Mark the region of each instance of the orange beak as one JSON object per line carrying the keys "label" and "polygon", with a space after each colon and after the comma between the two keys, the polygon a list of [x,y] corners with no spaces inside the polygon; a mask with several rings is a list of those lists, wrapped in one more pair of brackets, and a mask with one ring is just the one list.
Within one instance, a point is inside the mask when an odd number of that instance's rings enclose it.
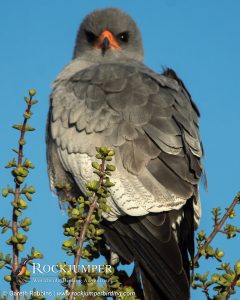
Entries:
{"label": "orange beak", "polygon": [[106,30],[100,34],[96,47],[97,45],[97,48],[101,48],[103,53],[104,54],[106,50],[110,48],[113,49],[119,49],[120,47],[116,39],[110,31]]}

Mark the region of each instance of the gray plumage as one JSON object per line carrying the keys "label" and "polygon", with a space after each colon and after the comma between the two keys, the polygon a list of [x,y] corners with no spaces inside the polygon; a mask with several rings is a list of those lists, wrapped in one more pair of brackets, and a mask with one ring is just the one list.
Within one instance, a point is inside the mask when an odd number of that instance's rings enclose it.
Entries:
{"label": "gray plumage", "polygon": [[[116,9],[98,10],[86,17],[81,26],[77,38],[73,61],[64,69],[55,82],[51,97],[47,133],[47,154],[51,187],[60,182],[71,182],[75,187],[76,193],[80,192],[85,193],[84,184],[91,173],[91,162],[96,146],[112,146],[116,152],[115,162],[118,171],[117,188],[113,188],[109,204],[113,210],[102,225],[105,229],[106,242],[127,262],[137,261],[144,286],[144,299],[189,299],[189,281],[188,250],[193,257],[193,228],[197,226],[200,215],[198,188],[199,181],[202,174],[202,147],[199,135],[199,127],[198,123],[199,113],[183,83],[172,70],[166,70],[162,75],[154,73],[142,63],[143,53],[140,34],[133,20],[127,15]],[[98,38],[105,29],[111,32],[120,49],[109,48],[104,52],[95,46]],[[127,41],[121,40],[121,34],[127,32]]]}

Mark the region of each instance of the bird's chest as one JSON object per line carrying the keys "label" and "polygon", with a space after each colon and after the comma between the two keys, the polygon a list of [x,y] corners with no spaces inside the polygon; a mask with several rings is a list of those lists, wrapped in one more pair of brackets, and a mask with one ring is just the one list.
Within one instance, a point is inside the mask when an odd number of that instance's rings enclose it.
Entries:
{"label": "bird's chest", "polygon": [[[111,196],[107,198],[107,203],[111,209],[111,213],[103,215],[108,221],[113,221],[121,216],[126,214],[134,216],[138,216],[148,214],[150,209],[157,206],[157,199],[148,191],[138,179],[137,177],[123,170],[117,168],[115,172],[112,173],[111,180],[114,184],[110,189]],[[58,149],[59,153],[64,169],[74,175],[74,179],[81,191],[85,194],[87,193],[86,184],[88,181],[97,180],[99,179],[97,175],[93,173],[92,162],[96,161],[96,158],[87,154],[73,153],[70,154],[65,150]]]}

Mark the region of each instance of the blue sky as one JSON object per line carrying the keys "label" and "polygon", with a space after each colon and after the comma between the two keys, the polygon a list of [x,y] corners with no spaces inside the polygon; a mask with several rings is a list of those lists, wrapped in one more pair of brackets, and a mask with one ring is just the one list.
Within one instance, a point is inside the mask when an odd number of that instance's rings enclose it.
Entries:
{"label": "blue sky", "polygon": [[[61,244],[64,239],[61,227],[66,217],[59,210],[57,200],[50,192],[47,177],[45,153],[45,127],[48,108],[48,97],[51,90],[51,83],[63,67],[71,58],[76,33],[80,22],[85,15],[96,8],[113,6],[121,8],[135,19],[142,33],[145,52],[145,63],[158,72],[165,66],[175,69],[190,91],[201,112],[201,134],[205,150],[204,162],[208,179],[209,190],[207,194],[201,187],[201,193],[203,212],[201,227],[210,232],[212,228],[210,209],[220,205],[223,209],[228,206],[236,193],[240,190],[239,173],[240,162],[239,147],[240,78],[239,74],[240,62],[239,58],[240,48],[239,32],[240,28],[240,2],[236,0],[207,0],[197,1],[157,0],[153,1],[135,0],[99,1],[95,0],[83,1],[46,0],[38,1],[24,0],[20,1],[2,1],[0,5],[0,34],[1,40],[0,71],[1,93],[0,129],[1,151],[0,166],[1,170],[0,175],[1,189],[13,180],[3,167],[13,156],[10,149],[16,146],[18,136],[16,131],[11,129],[11,125],[20,121],[24,107],[23,99],[29,88],[37,88],[39,104],[34,107],[34,116],[31,123],[38,131],[27,135],[26,156],[33,161],[36,167],[27,181],[37,187],[37,193],[25,214],[31,216],[33,220],[27,248],[33,245],[45,254],[44,264],[54,264],[67,258],[61,248]],[[239,257],[239,240],[228,241],[223,237],[216,239],[215,245],[224,248],[226,255],[226,261],[236,261]],[[0,200],[0,216],[10,214],[6,200]],[[214,269],[210,260],[203,263],[202,271]],[[201,293],[193,292],[192,299],[199,300],[204,298]],[[5,249],[4,242],[8,237],[0,236],[0,250]],[[0,290],[8,289],[8,285],[0,281]],[[35,285],[31,283],[24,286],[23,290],[30,290]],[[38,285],[38,289],[52,289],[47,285]],[[60,285],[56,283],[55,290],[61,290]],[[0,277],[6,272],[1,269]]]}

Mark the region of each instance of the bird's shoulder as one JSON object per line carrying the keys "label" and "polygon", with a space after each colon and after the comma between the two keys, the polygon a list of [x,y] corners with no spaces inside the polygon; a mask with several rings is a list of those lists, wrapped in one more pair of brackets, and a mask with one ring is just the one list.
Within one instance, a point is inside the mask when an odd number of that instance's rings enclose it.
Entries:
{"label": "bird's shoulder", "polygon": [[63,110],[73,108],[83,112],[86,106],[88,110],[95,111],[102,108],[106,103],[109,108],[118,113],[126,110],[130,107],[141,106],[145,108],[151,107],[161,109],[162,113],[169,114],[173,107],[176,109],[177,113],[184,116],[187,120],[192,121],[198,126],[199,112],[190,95],[183,83],[172,69],[165,70],[162,74],[158,74],[139,62],[132,61],[128,63],[103,63],[97,64],[76,72],[70,77],[56,85],[51,96],[51,103],[53,108],[57,106],[59,109],[54,109],[53,113],[59,117],[60,112],[59,105],[60,103]]}

